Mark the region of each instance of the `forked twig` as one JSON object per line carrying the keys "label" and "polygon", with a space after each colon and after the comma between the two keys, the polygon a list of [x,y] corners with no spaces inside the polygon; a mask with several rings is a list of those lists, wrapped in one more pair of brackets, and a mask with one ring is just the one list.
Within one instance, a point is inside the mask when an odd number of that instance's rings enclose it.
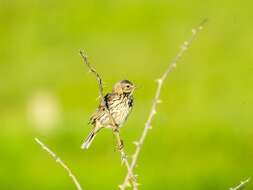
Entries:
{"label": "forked twig", "polygon": [[83,60],[84,64],[88,67],[89,71],[93,73],[95,75],[98,82],[99,88],[99,96],[101,100],[102,106],[103,104],[105,108],[107,113],[108,114],[113,126],[113,134],[115,135],[117,142],[119,150],[121,156],[122,162],[126,167],[129,174],[129,178],[135,187],[135,184],[137,184],[134,176],[131,170],[130,171],[130,166],[128,161],[126,153],[125,153],[121,138],[114,119],[111,114],[107,106],[106,105],[103,93],[103,84],[102,79],[96,70],[90,63],[87,55],[84,51],[80,50],[79,52]]}
{"label": "forked twig", "polygon": [[250,179],[250,178],[246,179],[245,181],[241,181],[240,184],[235,187],[231,187],[229,190],[243,190],[248,183],[249,183]]}
{"label": "forked twig", "polygon": [[[151,123],[153,118],[156,113],[156,110],[157,104],[161,102],[160,99],[160,95],[162,87],[164,82],[167,78],[168,76],[173,70],[177,65],[177,63],[190,46],[197,35],[202,29],[204,25],[207,21],[207,19],[204,19],[196,28],[192,30],[192,34],[190,38],[186,41],[183,44],[181,48],[172,62],[170,63],[165,71],[161,77],[157,80],[158,84],[156,91],[148,118],[143,131],[138,141],[134,142],[135,146],[136,144],[136,149],[132,157],[132,160],[130,165],[130,169],[125,178],[124,181],[121,186],[121,190],[125,190],[129,183],[129,180],[131,176],[130,174],[132,174],[137,162],[140,151],[146,137],[149,129],[151,129]],[[136,190],[138,189],[138,186],[133,186],[133,189]]]}
{"label": "forked twig", "polygon": [[56,162],[64,168],[67,172],[70,178],[71,178],[75,185],[78,190],[82,190],[82,188],[80,184],[77,179],[67,165],[50,149],[43,143],[37,138],[35,138],[35,140],[42,148],[43,149],[52,157],[54,158]]}

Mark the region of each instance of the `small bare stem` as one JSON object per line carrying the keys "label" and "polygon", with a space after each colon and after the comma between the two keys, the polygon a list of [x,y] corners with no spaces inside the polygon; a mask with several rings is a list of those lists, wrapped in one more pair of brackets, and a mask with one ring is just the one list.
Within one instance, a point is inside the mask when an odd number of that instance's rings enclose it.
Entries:
{"label": "small bare stem", "polygon": [[[155,117],[157,104],[161,102],[160,99],[160,95],[162,87],[169,74],[176,68],[178,62],[190,46],[197,35],[202,29],[204,24],[208,21],[205,19],[194,29],[192,30],[192,34],[188,40],[184,42],[181,48],[167,68],[163,74],[157,81],[158,84],[156,92],[153,101],[149,115],[143,131],[138,141],[135,142],[136,148],[134,153],[132,157],[132,160],[130,166],[129,172],[126,176],[123,183],[120,186],[121,190],[125,190],[129,183],[129,179],[130,179],[137,162],[141,149],[141,148],[148,133],[149,129],[151,129],[151,125],[154,115]],[[133,186],[133,189],[136,190],[138,189],[138,186]]]}
{"label": "small bare stem", "polygon": [[71,178],[75,185],[77,189],[78,190],[82,190],[82,188],[80,184],[77,179],[67,165],[50,149],[43,143],[37,138],[35,138],[35,140],[42,148],[43,149],[52,157],[54,158],[56,162],[64,168],[68,174],[70,178]]}
{"label": "small bare stem", "polygon": [[229,190],[243,190],[248,183],[249,183],[250,179],[250,178],[246,179],[245,181],[241,181],[240,184],[235,187],[231,187]]}
{"label": "small bare stem", "polygon": [[[137,184],[137,183],[131,170],[130,171],[130,166],[128,161],[127,156],[124,150],[122,138],[121,140],[119,132],[117,126],[114,119],[111,114],[110,111],[107,106],[105,106],[106,111],[109,116],[111,123],[112,121],[113,129],[112,128],[114,136],[115,135],[117,142],[119,151],[121,156],[122,162],[126,167],[129,174],[129,179],[133,184],[133,185]],[[84,64],[88,67],[89,71],[93,73],[95,75],[98,82],[99,88],[99,96],[101,100],[102,105],[106,105],[104,97],[103,92],[103,84],[102,79],[94,67],[92,67],[88,59],[88,57],[86,53],[84,51],[80,50],[79,52],[83,60]]]}
{"label": "small bare stem", "polygon": [[93,73],[96,77],[97,83],[98,81],[99,91],[99,98],[100,98],[103,105],[105,105],[105,102],[103,94],[103,84],[102,79],[94,67],[92,67],[88,59],[88,58],[87,54],[83,53],[85,52],[81,50],[79,52],[83,60],[84,64],[88,67],[89,71]]}

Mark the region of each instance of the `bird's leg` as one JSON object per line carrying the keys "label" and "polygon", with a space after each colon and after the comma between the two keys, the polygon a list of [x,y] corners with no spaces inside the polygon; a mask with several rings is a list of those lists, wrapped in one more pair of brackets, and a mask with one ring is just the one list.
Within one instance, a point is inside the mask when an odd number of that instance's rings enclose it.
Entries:
{"label": "bird's leg", "polygon": [[119,133],[119,128],[117,124],[113,124],[115,125],[112,125],[113,132],[115,133]]}
{"label": "bird's leg", "polygon": [[119,150],[123,149],[124,147],[124,143],[122,139],[120,139],[120,143]]}
{"label": "bird's leg", "polygon": [[124,145],[123,141],[120,137],[119,131],[119,127],[116,125],[112,127],[114,135],[115,135],[117,141],[118,149],[121,150],[123,149]]}
{"label": "bird's leg", "polygon": [[119,132],[117,132],[113,131],[113,146],[114,144],[113,148],[114,146],[114,151],[119,150],[123,149],[122,148],[121,142],[120,144],[118,139],[120,138],[118,137],[119,135],[118,136]]}
{"label": "bird's leg", "polygon": [[[121,138],[120,141],[117,140],[117,143],[115,147],[119,150],[122,150],[124,147],[123,140]],[[118,137],[116,137],[117,138],[118,140]]]}

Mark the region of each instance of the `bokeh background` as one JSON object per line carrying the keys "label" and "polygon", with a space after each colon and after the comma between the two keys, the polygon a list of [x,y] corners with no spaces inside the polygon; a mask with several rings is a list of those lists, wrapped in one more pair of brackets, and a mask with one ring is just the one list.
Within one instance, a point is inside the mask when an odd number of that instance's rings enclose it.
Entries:
{"label": "bokeh background", "polygon": [[[158,112],[153,123],[153,128],[148,135],[141,153],[136,172],[139,176],[140,189],[150,190],[155,189],[224,190],[239,183],[239,181],[253,175],[253,123],[252,119],[253,95],[253,48],[252,1],[211,0],[205,1],[195,0],[191,1],[183,0],[134,0],[124,1],[120,0],[74,1],[29,0],[25,1],[15,0],[0,0],[0,133],[0,189],[35,189],[39,190],[50,189],[76,189],[64,170],[35,143],[34,137],[38,137],[60,156],[71,168],[85,189],[116,189],[126,174],[125,168],[121,166],[118,152],[114,150],[112,133],[108,129],[99,134],[88,151],[82,151],[79,147],[91,128],[87,123],[98,103],[97,83],[84,65],[77,51],[83,47],[88,53],[91,61],[102,75],[106,86],[106,91],[110,91],[113,84],[120,79],[128,79],[134,81],[139,87],[135,94],[135,106],[130,117],[121,131],[126,150],[130,156],[135,148],[132,142],[140,136],[149,112],[156,87],[155,79],[159,77],[175,55],[183,41],[191,35],[191,30],[204,18],[209,18],[208,23],[166,82],[161,95],[162,103],[158,107]],[[252,182],[247,189],[253,188]]]}

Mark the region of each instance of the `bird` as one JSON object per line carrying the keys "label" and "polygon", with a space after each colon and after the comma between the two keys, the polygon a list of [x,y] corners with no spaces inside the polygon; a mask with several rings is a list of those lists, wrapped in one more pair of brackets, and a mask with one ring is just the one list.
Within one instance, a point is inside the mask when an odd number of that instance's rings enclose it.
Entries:
{"label": "bird", "polygon": [[118,131],[122,126],[128,117],[132,109],[133,105],[133,93],[136,88],[136,87],[131,81],[127,80],[121,80],[114,85],[111,93],[107,93],[101,101],[96,111],[95,111],[90,118],[89,123],[93,126],[91,131],[88,135],[86,139],[84,141],[81,146],[82,149],[88,149],[90,146],[95,137],[100,130],[104,128],[110,128],[114,130],[114,131]]}

